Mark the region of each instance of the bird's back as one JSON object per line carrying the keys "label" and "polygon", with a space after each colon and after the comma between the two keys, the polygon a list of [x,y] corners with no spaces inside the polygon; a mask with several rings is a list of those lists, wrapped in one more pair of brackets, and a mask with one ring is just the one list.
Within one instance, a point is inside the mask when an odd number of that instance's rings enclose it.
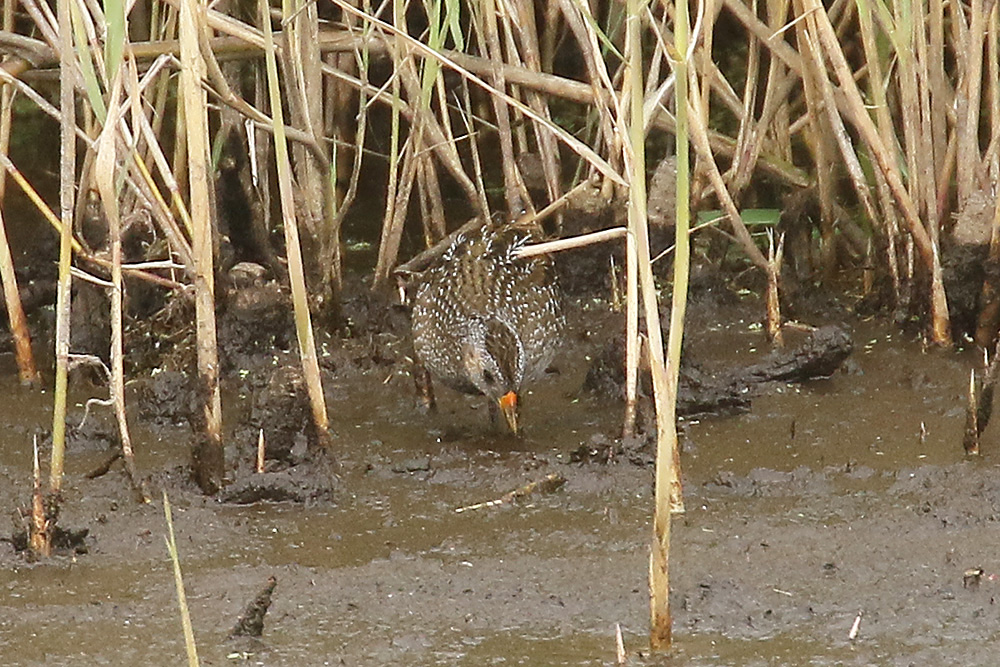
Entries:
{"label": "bird's back", "polygon": [[517,249],[534,240],[531,231],[517,225],[495,228],[488,225],[472,233],[458,237],[432,268],[427,271],[414,297],[413,330],[415,349],[421,360],[434,375],[453,388],[470,393],[479,393],[467,376],[462,357],[463,345],[474,323],[495,321],[508,328],[519,339],[523,355],[523,381],[529,381],[541,374],[553,359],[561,337],[564,324],[559,295],[551,260],[545,256],[523,259],[516,256]]}

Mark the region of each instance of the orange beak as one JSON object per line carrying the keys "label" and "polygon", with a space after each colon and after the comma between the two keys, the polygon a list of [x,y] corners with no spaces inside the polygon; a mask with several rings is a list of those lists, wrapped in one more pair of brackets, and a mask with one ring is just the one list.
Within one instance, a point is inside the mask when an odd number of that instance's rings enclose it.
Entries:
{"label": "orange beak", "polygon": [[510,391],[499,399],[500,408],[512,432],[516,435],[518,432],[518,423],[517,419],[518,415],[517,402],[517,395],[514,391]]}

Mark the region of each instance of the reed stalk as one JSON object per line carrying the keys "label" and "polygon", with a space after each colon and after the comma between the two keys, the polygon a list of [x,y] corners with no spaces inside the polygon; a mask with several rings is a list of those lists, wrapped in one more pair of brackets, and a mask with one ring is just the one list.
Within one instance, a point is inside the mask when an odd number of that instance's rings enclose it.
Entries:
{"label": "reed stalk", "polygon": [[[822,122],[823,113],[809,113],[805,116],[808,129],[807,143],[815,166],[815,175],[820,213],[819,223],[820,239],[820,263],[825,277],[830,278],[837,266],[836,249],[836,241],[834,233],[834,198],[835,174],[833,158],[834,153],[829,134]],[[801,80],[807,109],[816,110],[825,109],[821,83],[826,76],[825,66],[821,59],[809,58],[810,53],[805,42],[808,36],[804,21],[799,21],[794,25],[801,53],[805,56],[802,60]],[[796,7],[802,15],[801,3],[796,1]]]}
{"label": "reed stalk", "polygon": [[[988,91],[990,103],[991,131],[991,149],[985,159],[994,182],[1000,174],[1000,83],[996,80],[1000,75],[1000,65],[997,61],[1000,56],[1000,9],[995,2],[990,17],[988,32],[988,50],[989,56]],[[981,306],[975,332],[974,339],[979,346],[985,349],[992,344],[1000,324],[1000,288],[995,277],[987,273],[983,283],[979,299]],[[1000,197],[995,197],[988,261],[993,267],[1000,263]]]}
{"label": "reed stalk", "polygon": [[[330,309],[333,322],[339,319],[342,282],[339,229],[335,223],[337,204],[329,154],[325,148],[310,151],[299,142],[290,147],[292,158],[291,164],[300,197],[298,202],[299,214],[297,218],[307,232],[305,239],[312,250],[303,258],[303,267],[310,280],[312,300],[319,312],[321,307]],[[283,47],[280,58],[285,81],[281,100],[287,101],[291,125],[300,129],[319,147],[327,132],[324,126],[322,64],[319,43],[319,21],[316,3],[303,0],[282,0]],[[270,30],[270,23],[261,26],[265,36]]]}
{"label": "reed stalk", "polygon": [[[509,107],[505,101],[498,96],[490,95],[494,113],[494,119],[497,124],[504,184],[504,194],[508,212],[515,215],[525,203],[530,204],[530,198],[518,171],[515,159]],[[503,75],[503,54],[500,42],[498,19],[498,6],[495,0],[483,0],[481,10],[478,14],[482,27],[483,46],[492,64],[490,82],[495,90],[502,91],[506,90],[506,81]]]}
{"label": "reed stalk", "polygon": [[460,110],[469,144],[469,149],[473,166],[473,175],[481,210],[488,210],[489,206],[483,174],[482,161],[480,157],[479,136],[475,129],[474,122],[474,113],[467,79],[463,79],[461,83],[462,101],[463,105]]}
{"label": "reed stalk", "polygon": [[626,307],[625,330],[625,399],[622,434],[624,439],[635,437],[638,400],[638,372],[641,348],[641,340],[639,334],[638,257],[634,232],[630,230],[626,238],[626,288],[625,301]]}
{"label": "reed stalk", "polygon": [[[748,159],[751,155],[750,146],[753,141],[754,129],[754,117],[756,112],[760,85],[759,79],[760,59],[760,40],[751,34],[748,37],[747,54],[745,65],[745,80],[742,98],[742,107],[738,117],[739,125],[736,137],[737,151],[730,167],[725,176],[732,195],[737,200],[748,170]],[[756,10],[757,1],[753,1],[752,6]]]}
{"label": "reed stalk", "polygon": [[261,23],[264,29],[266,66],[272,113],[274,119],[273,136],[289,275],[295,319],[296,332],[300,357],[318,443],[324,451],[330,446],[329,423],[322,386],[310,314],[292,182],[292,172],[284,127],[281,92],[274,47],[270,26],[270,18],[266,0],[259,0]]}
{"label": "reed stalk", "polygon": [[[893,125],[888,101],[884,76],[883,57],[877,46],[871,3],[867,0],[858,0],[858,18],[867,67],[868,95],[872,102],[877,130],[884,144],[890,145],[894,142]],[[875,182],[882,213],[870,219],[878,224],[874,226],[884,233],[886,244],[886,261],[892,282],[893,294],[893,305],[898,306],[901,302],[903,290],[898,262],[897,244],[900,239],[899,221],[885,177],[881,171],[875,170]]]}
{"label": "reed stalk", "polygon": [[[31,346],[30,335],[21,301],[5,224],[0,211],[0,271],[9,326],[14,344],[15,357],[22,384],[37,385],[40,381],[40,376],[37,370]],[[11,138],[13,104],[15,97],[15,87],[10,83],[3,83],[0,87],[0,153],[9,154]],[[13,34],[15,0],[5,0],[3,4],[2,17],[3,30]],[[0,207],[5,199],[6,187],[6,170],[0,170]],[[11,58],[7,57],[3,59],[5,65],[10,63]]]}
{"label": "reed stalk", "polygon": [[[516,23],[520,37],[522,63],[525,68],[540,74],[543,70],[538,28],[535,17],[535,3],[530,0],[519,0],[513,4],[516,15],[508,18]],[[549,201],[555,201],[560,197],[562,190],[560,166],[561,162],[555,138],[538,123],[532,120],[533,133],[542,164]],[[551,121],[551,115],[548,102],[543,95],[536,91],[527,88],[526,92],[528,106],[540,116]]]}
{"label": "reed stalk", "polygon": [[963,75],[958,89],[957,108],[958,123],[956,127],[958,139],[956,185],[959,209],[961,209],[971,194],[982,187],[982,180],[985,175],[982,166],[979,145],[983,55],[986,23],[985,0],[971,0],[969,7],[969,23],[962,49],[957,54],[963,61]]}
{"label": "reed stalk", "polygon": [[930,65],[928,61],[928,41],[925,26],[929,22],[924,3],[914,3],[913,36],[915,47],[916,92],[918,100],[917,169],[919,196],[932,237],[936,244],[940,245],[941,224],[936,203],[936,177],[937,167],[933,150],[933,124],[930,116],[931,112]]}
{"label": "reed stalk", "polygon": [[76,152],[75,55],[71,25],[71,0],[60,0],[57,6],[60,61],[60,112],[61,128],[60,175],[60,237],[56,313],[55,356],[55,386],[53,394],[53,421],[52,436],[53,442],[50,469],[50,492],[57,497],[61,494],[65,448],[68,367],[69,362],[71,290],[72,227],[76,182]]}
{"label": "reed stalk", "polygon": [[779,293],[779,287],[784,245],[784,234],[779,239],[776,247],[773,229],[768,229],[768,259],[767,282],[765,298],[765,325],[768,339],[775,348],[783,347],[784,341],[782,330],[782,320]]}
{"label": "reed stalk", "polygon": [[163,491],[163,504],[165,520],[167,526],[166,545],[170,556],[182,625],[189,667],[198,667],[200,664],[187,601],[179,558],[179,553],[176,542],[171,507],[166,491]]}
{"label": "reed stalk", "polygon": [[199,0],[181,0],[179,29],[181,54],[180,95],[183,103],[184,117],[183,132],[186,144],[191,221],[193,225],[192,246],[193,250],[199,395],[201,402],[202,432],[195,442],[193,450],[194,473],[200,488],[207,494],[215,493],[221,488],[225,471],[225,462],[222,438],[222,419],[215,312],[212,206],[209,190],[210,165],[207,111],[207,95],[201,84],[206,77],[207,68],[199,48],[199,34],[204,28],[204,4]]}
{"label": "reed stalk", "polygon": [[[150,499],[138,476],[125,407],[124,355],[123,336],[123,294],[124,290],[122,264],[122,226],[115,181],[119,175],[117,147],[118,136],[117,125],[124,112],[120,105],[124,63],[106,61],[115,71],[108,103],[108,118],[103,127],[97,145],[97,153],[94,163],[95,180],[108,224],[111,247],[111,283],[110,293],[111,347],[110,351],[111,367],[109,394],[113,404],[118,427],[123,459],[133,490],[142,502],[149,503]],[[114,55],[123,60],[123,51],[115,51]]]}
{"label": "reed stalk", "polygon": [[[756,245],[731,196],[712,153],[707,128],[708,119],[700,115],[702,111],[693,106],[685,110],[688,114],[690,140],[707,168],[709,180],[715,193],[721,204],[734,235],[744,252],[753,264],[764,271],[768,271],[767,259]],[[693,99],[699,99],[700,89],[695,74],[691,71],[688,83]]]}
{"label": "reed stalk", "polygon": [[52,526],[46,509],[45,496],[42,485],[37,438],[36,436],[33,440],[33,471],[32,498],[29,531],[29,545],[33,553],[42,557],[51,557],[52,545]]}
{"label": "reed stalk", "polygon": [[931,339],[936,345],[951,346],[950,317],[942,278],[939,253],[922,221],[912,198],[906,188],[895,160],[881,139],[867,111],[829,17],[817,0],[803,0],[803,10],[811,37],[821,45],[832,66],[843,93],[842,99],[847,111],[861,137],[884,176],[909,228],[910,234],[921,261],[930,277],[928,296],[931,324],[930,331]]}
{"label": "reed stalk", "polygon": [[[10,248],[7,239],[7,232],[2,213],[0,213],[0,271],[9,326],[14,344],[14,351],[20,380],[22,384],[35,386],[40,383],[40,375],[36,367],[31,345],[30,333],[21,301]],[[3,198],[0,194],[0,203]],[[6,150],[1,146],[0,150]]]}
{"label": "reed stalk", "polygon": [[[626,282],[625,306],[625,400],[622,432],[623,440],[636,436],[639,369],[642,341],[639,332],[639,293],[640,259],[637,234],[638,218],[642,217],[645,225],[646,206],[645,175],[645,138],[644,109],[640,109],[638,115],[631,116],[625,134],[629,139],[628,150],[631,156],[630,164],[629,217],[626,244],[625,278]],[[601,99],[597,83],[602,77],[611,92],[611,84],[602,62],[590,65],[590,74],[597,99]],[[639,3],[629,3],[628,8],[631,45],[636,45],[638,37]],[[641,84],[632,89],[632,103],[636,96],[643,98],[644,89],[641,62],[637,71],[629,53],[631,82]],[[588,35],[579,21],[573,21],[568,14],[567,19],[571,26],[576,25],[575,31]],[[638,141],[639,149],[637,154],[633,132],[642,131],[642,139]],[[624,98],[618,106],[619,115],[625,110]],[[610,116],[609,112],[598,114],[601,121]],[[585,43],[594,36],[592,32],[580,42]],[[614,131],[602,128],[602,132],[606,135]],[[590,53],[597,52],[592,43]],[[562,3],[565,11],[566,0]]]}
{"label": "reed stalk", "polygon": [[988,65],[986,76],[988,114],[990,121],[990,143],[984,155],[984,163],[987,169],[987,173],[992,176],[995,181],[1000,174],[1000,6],[994,1],[987,25],[987,55],[986,60]]}
{"label": "reed stalk", "polygon": [[[425,63],[422,73],[418,76],[411,48],[404,41],[394,40],[389,50],[394,64],[393,93],[392,143],[390,158],[390,187],[387,193],[390,202],[383,223],[383,232],[375,278],[375,286],[382,286],[391,274],[396,261],[413,187],[418,182],[426,186],[426,174],[421,165],[424,147],[438,147],[435,151],[439,157],[445,157],[445,165],[451,165],[452,174],[461,173],[460,182],[471,199],[475,199],[475,187],[462,170],[453,142],[447,141],[447,134],[431,111],[431,96],[440,68]],[[393,5],[393,26],[375,26],[401,34],[397,26],[406,26],[405,7],[402,0],[396,0]],[[399,144],[400,129],[398,111],[408,108],[412,115],[412,125],[406,142],[400,149]],[[433,224],[424,218],[426,242],[431,243]],[[409,102],[404,101],[404,92]]]}
{"label": "reed stalk", "polygon": [[[362,173],[362,164],[368,128],[368,92],[363,88],[358,91],[356,124],[354,139],[353,159],[351,163],[349,182],[346,190],[337,203],[337,214],[333,224],[337,229],[335,236],[339,244],[339,230],[356,197]],[[334,111],[332,123],[335,127],[334,148],[337,156],[331,163],[336,172],[331,179],[339,185],[343,169],[340,164],[347,164],[347,160],[343,156],[348,152],[338,146],[337,142],[341,134],[346,138],[346,127],[350,125],[349,107],[351,88],[345,84],[330,81],[330,95],[337,107]],[[370,64],[370,54],[366,46],[355,53],[355,65],[361,78],[367,80]],[[371,31],[370,26],[364,26],[363,32],[368,35]]]}
{"label": "reed stalk", "polygon": [[[650,645],[655,650],[668,650],[672,643],[672,620],[669,602],[669,565],[672,513],[684,510],[680,486],[679,451],[676,426],[676,403],[688,286],[690,251],[688,112],[690,102],[688,89],[689,67],[689,24],[687,2],[675,3],[673,68],[676,87],[675,92],[677,125],[676,168],[675,252],[670,324],[665,362],[663,358],[647,245],[645,257],[647,261],[643,277],[647,327],[650,331],[650,356],[657,410],[657,447],[655,471],[653,538],[650,560]],[[641,76],[638,31],[630,11],[630,67],[634,84],[631,122],[633,150],[642,150],[641,121],[642,107],[639,95]],[[645,201],[635,218],[640,227],[645,227]],[[631,0],[629,9],[637,9],[639,0]]]}
{"label": "reed stalk", "polygon": [[[400,221],[402,217],[396,213],[400,183],[400,157],[404,149],[400,146],[401,126],[401,109],[404,105],[402,98],[401,84],[398,76],[393,76],[391,80],[390,130],[388,162],[388,180],[386,188],[386,209],[383,219],[381,237],[375,269],[374,283],[382,283],[388,279],[396,262],[402,231]],[[393,0],[394,21],[402,21],[403,14],[401,0]],[[398,63],[399,53],[393,53],[394,62]],[[371,12],[366,1],[365,6],[366,12]]]}
{"label": "reed stalk", "polygon": [[817,103],[826,113],[829,128],[833,130],[831,134],[839,149],[858,198],[870,220],[878,220],[878,214],[867,183],[860,160],[836,105],[834,88],[822,65],[822,57],[816,44],[806,31],[801,36],[809,57],[807,68],[816,74],[816,79],[813,84],[819,97]]}
{"label": "reed stalk", "polygon": [[611,108],[614,87],[600,48],[600,37],[597,33],[597,25],[586,4],[569,0],[560,0],[560,6],[568,26],[572,30],[582,54],[593,98],[592,103],[595,107],[597,123],[601,134],[607,144],[606,153],[614,165],[614,156],[621,154],[623,137],[619,137],[613,127],[612,120],[615,116]]}

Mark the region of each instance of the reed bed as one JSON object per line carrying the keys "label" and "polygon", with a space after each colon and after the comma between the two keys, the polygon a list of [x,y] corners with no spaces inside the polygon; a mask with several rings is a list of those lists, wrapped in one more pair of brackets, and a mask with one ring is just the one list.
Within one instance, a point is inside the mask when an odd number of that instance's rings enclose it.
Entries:
{"label": "reed bed", "polygon": [[[882,305],[925,320],[928,340],[946,347],[953,341],[941,252],[956,217],[984,210],[992,263],[1000,256],[1000,206],[992,187],[1000,175],[1000,20],[996,1],[973,0],[969,3],[801,0],[593,3],[566,0],[439,0],[228,2],[209,4],[202,0],[62,1],[4,0],[0,109],[1,197],[10,177],[28,194],[38,190],[17,168],[30,160],[18,129],[33,114],[55,119],[60,128],[58,216],[53,192],[32,200],[60,237],[51,494],[61,489],[72,280],[88,279],[105,285],[115,314],[109,393],[122,402],[124,281],[142,279],[194,302],[204,426],[195,449],[196,476],[207,493],[221,486],[224,468],[215,317],[221,238],[213,183],[223,157],[237,155],[250,219],[243,244],[292,287],[300,351],[316,428],[325,435],[328,424],[312,336],[313,326],[337,322],[344,278],[342,226],[366,174],[386,174],[384,183],[365,182],[366,196],[384,196],[384,217],[368,225],[379,240],[373,285],[386,286],[399,263],[407,227],[430,248],[458,224],[451,201],[475,215],[533,209],[539,189],[552,202],[583,181],[596,181],[610,208],[628,211],[628,391],[624,431],[631,432],[641,344],[652,362],[666,484],[675,506],[679,501],[672,409],[684,313],[685,273],[675,277],[668,355],[664,357],[646,237],[646,154],[686,156],[678,165],[677,264],[686,267],[688,208],[722,210],[712,234],[727,236],[766,281],[768,332],[779,338],[782,266],[791,260],[799,274],[818,280],[864,270],[864,289],[880,295]],[[115,246],[123,219],[147,218],[158,242],[143,263],[127,263]],[[1000,323],[1000,288],[991,276],[983,281],[975,338],[990,346]],[[91,193],[97,194],[110,235],[109,248],[91,248],[80,236]],[[21,327],[10,254],[0,242],[0,265],[12,328]],[[771,238],[753,233],[741,211],[752,206],[786,210],[770,224]],[[35,377],[22,327],[17,352],[23,378]],[[285,247],[270,248],[271,231],[281,226]],[[125,448],[129,442],[123,403],[118,420]],[[656,542],[669,543],[669,529],[658,523]],[[640,305],[648,334],[640,339]]]}

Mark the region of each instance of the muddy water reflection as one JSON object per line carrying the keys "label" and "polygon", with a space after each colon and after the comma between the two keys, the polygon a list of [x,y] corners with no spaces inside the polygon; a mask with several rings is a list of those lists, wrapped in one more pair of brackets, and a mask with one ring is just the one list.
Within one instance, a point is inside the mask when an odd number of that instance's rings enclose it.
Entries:
{"label": "muddy water reflection", "polygon": [[691,429],[696,444],[712,443],[698,448],[693,456],[701,462],[688,466],[689,474],[727,469],[741,475],[757,467],[790,470],[799,465],[816,466],[864,465],[889,470],[930,463],[943,464],[954,461],[961,444],[969,355],[925,352],[917,342],[899,341],[873,325],[855,331],[855,350],[845,373],[803,386],[787,386],[754,400],[752,413],[729,419],[704,419]]}
{"label": "muddy water reflection", "polygon": [[[526,403],[527,438],[517,442],[483,433],[484,409],[473,399],[445,393],[440,417],[423,417],[412,412],[407,383],[373,376],[366,387],[339,388],[373,400],[341,403],[333,417],[342,459],[341,494],[336,505],[221,507],[173,485],[176,528],[199,649],[206,664],[319,665],[611,665],[614,659],[614,624],[622,623],[629,648],[643,646],[646,618],[646,547],[649,534],[650,472],[626,463],[608,466],[568,464],[568,452],[597,434],[615,432],[618,409],[593,398],[572,396],[582,377],[580,368],[568,368]],[[675,528],[676,654],[670,665],[872,664],[890,655],[927,656],[902,639],[913,628],[889,626],[856,645],[846,640],[860,583],[847,574],[854,552],[826,532],[854,527],[894,479],[894,471],[960,461],[961,407],[968,360],[959,355],[920,352],[915,344],[893,341],[875,327],[857,334],[852,373],[756,398],[753,413],[726,419],[704,419],[688,423],[684,463],[688,513]],[[0,654],[5,665],[182,664],[184,651],[159,507],[134,507],[120,478],[80,480],[93,453],[72,453],[65,522],[93,528],[93,553],[30,566],[0,546]],[[1,499],[7,509],[27,498],[29,430],[47,422],[47,400],[10,385],[0,419],[5,427],[0,449]],[[272,573],[279,581],[262,643],[227,643],[225,636],[243,605]],[[741,325],[697,336],[690,352],[718,362],[745,357],[761,335]],[[454,508],[492,499],[553,470],[568,477],[563,491],[521,505],[456,514]],[[145,471],[183,463],[187,453],[163,430],[141,432],[138,445]],[[428,468],[401,474],[399,463],[429,455]],[[668,664],[635,656],[632,664]]]}

